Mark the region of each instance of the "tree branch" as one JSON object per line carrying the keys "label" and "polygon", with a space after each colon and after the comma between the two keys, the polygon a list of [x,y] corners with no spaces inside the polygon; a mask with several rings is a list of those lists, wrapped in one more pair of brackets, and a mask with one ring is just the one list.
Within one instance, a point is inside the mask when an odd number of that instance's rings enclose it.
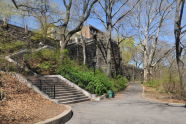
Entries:
{"label": "tree branch", "polygon": [[135,7],[141,0],[138,0],[133,7],[124,14],[122,15],[117,19],[116,20],[113,24],[112,26],[114,27],[117,23],[121,20],[132,11]]}

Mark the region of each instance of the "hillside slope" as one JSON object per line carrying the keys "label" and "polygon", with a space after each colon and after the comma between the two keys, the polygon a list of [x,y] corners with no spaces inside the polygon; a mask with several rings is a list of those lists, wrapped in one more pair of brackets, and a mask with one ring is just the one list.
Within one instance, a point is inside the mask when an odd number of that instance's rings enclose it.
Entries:
{"label": "hillside slope", "polygon": [[0,123],[3,124],[13,124],[22,123],[27,124],[34,123],[53,117],[61,113],[66,109],[63,105],[56,104],[46,99],[45,99],[39,94],[35,92],[34,91],[11,76],[7,74],[1,74],[0,72],[0,88],[1,96],[5,96],[4,97],[0,102]]}

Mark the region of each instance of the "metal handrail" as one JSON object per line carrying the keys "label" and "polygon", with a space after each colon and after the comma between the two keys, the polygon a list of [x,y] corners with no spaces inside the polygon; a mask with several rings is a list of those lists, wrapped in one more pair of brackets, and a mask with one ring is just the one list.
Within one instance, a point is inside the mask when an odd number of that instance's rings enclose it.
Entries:
{"label": "metal handrail", "polygon": [[[43,85],[43,80],[41,79],[39,79],[39,89],[44,92],[46,92],[48,90],[44,91],[44,87],[43,89],[44,85],[44,84],[48,86],[49,86],[49,88],[45,87],[48,89],[52,89],[53,95],[52,95],[55,100],[55,95],[56,97],[55,92],[56,94],[55,90],[56,90],[55,84],[49,84],[48,82],[44,82],[44,83]],[[50,97],[50,94],[49,95]]]}

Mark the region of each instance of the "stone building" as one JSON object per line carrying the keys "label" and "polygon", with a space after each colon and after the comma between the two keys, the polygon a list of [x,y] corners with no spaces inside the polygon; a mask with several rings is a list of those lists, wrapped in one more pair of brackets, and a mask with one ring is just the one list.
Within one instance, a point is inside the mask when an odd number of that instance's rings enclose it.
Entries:
{"label": "stone building", "polygon": [[[69,56],[73,59],[74,59],[81,64],[84,63],[90,67],[94,68],[95,67],[100,69],[104,72],[106,72],[107,67],[106,60],[106,35],[105,33],[90,25],[86,26],[84,26],[81,31],[77,33],[73,36],[71,41],[67,46],[67,48],[69,52]],[[141,80],[143,77],[143,70],[135,67],[133,66],[127,66],[122,64],[120,58],[120,54],[119,47],[117,43],[118,42],[113,41],[112,44],[112,64],[111,62],[112,68],[112,73],[115,74],[116,72],[117,71],[122,75],[126,76],[129,80],[133,79],[137,80]],[[85,56],[86,60],[85,62],[84,58]],[[119,70],[116,70],[117,67]]]}

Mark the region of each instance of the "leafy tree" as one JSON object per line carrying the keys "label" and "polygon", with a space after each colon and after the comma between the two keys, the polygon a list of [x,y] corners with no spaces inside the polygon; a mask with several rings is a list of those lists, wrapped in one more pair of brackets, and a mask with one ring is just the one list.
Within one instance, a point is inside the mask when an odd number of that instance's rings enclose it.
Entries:
{"label": "leafy tree", "polygon": [[121,53],[123,63],[125,64],[129,64],[130,60],[131,60],[133,55],[135,51],[135,45],[134,44],[135,42],[133,38],[129,38],[122,40],[120,44],[119,45]]}

